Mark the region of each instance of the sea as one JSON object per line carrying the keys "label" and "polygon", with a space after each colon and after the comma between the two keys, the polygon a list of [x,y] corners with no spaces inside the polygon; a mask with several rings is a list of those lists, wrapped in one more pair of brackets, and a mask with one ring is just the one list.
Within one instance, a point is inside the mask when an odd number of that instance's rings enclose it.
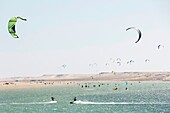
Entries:
{"label": "sea", "polygon": [[[82,83],[70,82],[65,85],[58,86],[54,86],[34,88],[24,88],[12,89],[8,88],[4,89],[0,89],[0,113],[170,113],[170,82],[84,82]],[[51,101],[51,97],[55,97],[55,101]],[[73,102],[73,100],[76,96],[77,101]],[[70,104],[71,101],[74,104]]]}

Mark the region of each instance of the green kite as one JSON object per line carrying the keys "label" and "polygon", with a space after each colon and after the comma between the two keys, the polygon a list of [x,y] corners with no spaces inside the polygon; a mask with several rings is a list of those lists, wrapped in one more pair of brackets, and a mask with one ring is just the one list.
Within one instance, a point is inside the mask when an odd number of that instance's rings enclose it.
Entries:
{"label": "green kite", "polygon": [[9,33],[13,36],[11,37],[18,38],[19,38],[17,34],[16,33],[15,27],[16,25],[17,20],[20,19],[26,21],[27,21],[25,18],[21,17],[13,17],[9,20],[8,25],[8,29]]}

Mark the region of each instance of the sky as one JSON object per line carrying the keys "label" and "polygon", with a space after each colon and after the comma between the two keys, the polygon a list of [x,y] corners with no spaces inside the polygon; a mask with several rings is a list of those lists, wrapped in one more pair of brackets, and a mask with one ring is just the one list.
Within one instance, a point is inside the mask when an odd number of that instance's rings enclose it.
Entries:
{"label": "sky", "polygon": [[[133,71],[137,72],[170,71],[170,52],[169,54],[170,46],[170,39],[169,35],[170,31],[170,0],[91,0],[31,0],[27,1],[19,0],[5,0],[0,2],[0,78],[6,77],[31,76],[40,76],[44,74],[84,74],[105,72],[112,71],[118,72]],[[17,39],[13,38],[9,33],[7,28],[9,19],[16,16],[21,16],[27,18],[26,22],[18,19],[16,27],[16,31],[19,38]],[[135,27],[141,30],[142,34],[141,40],[137,43],[135,43],[138,38],[138,33],[133,29],[127,31],[125,30],[130,27]],[[121,59],[121,65],[118,65],[117,57]],[[131,60],[135,61],[133,63],[129,64],[126,63]],[[158,50],[158,45],[165,46],[159,49]],[[149,63],[144,61],[149,58]]]}

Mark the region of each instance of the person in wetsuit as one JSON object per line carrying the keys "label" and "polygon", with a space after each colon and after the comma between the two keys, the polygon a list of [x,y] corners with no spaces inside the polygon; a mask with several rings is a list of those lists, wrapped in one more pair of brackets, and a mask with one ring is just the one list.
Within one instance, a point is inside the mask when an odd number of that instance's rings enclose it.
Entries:
{"label": "person in wetsuit", "polygon": [[74,101],[78,100],[76,99],[78,98],[74,97]]}
{"label": "person in wetsuit", "polygon": [[51,100],[54,101],[56,99],[53,97],[51,97]]}

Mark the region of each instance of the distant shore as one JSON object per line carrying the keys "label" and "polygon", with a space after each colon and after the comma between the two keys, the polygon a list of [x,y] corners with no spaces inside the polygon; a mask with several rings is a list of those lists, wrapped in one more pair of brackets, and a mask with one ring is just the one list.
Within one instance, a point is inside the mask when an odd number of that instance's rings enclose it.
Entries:
{"label": "distant shore", "polygon": [[42,87],[58,85],[66,85],[75,83],[88,82],[112,82],[131,81],[139,81],[158,82],[169,82],[170,80],[170,72],[111,72],[113,73],[105,72],[101,72],[103,73],[95,74],[48,74],[38,77],[14,77],[1,80],[0,84],[0,88],[12,88],[35,87]]}

